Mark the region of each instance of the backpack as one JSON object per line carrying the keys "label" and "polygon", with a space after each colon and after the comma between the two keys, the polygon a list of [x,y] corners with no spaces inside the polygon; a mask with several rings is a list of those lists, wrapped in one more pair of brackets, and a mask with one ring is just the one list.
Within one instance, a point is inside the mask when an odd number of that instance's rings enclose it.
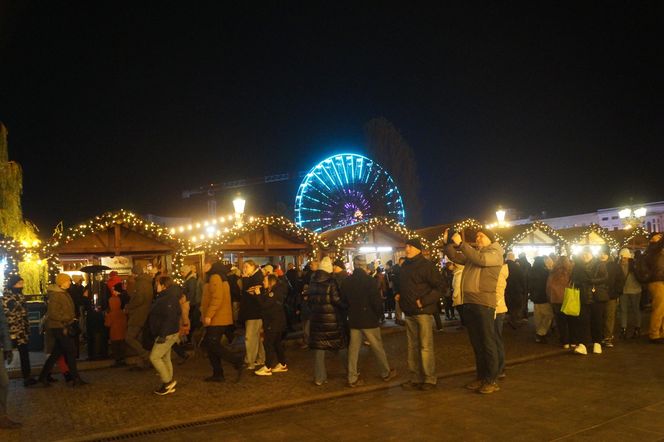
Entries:
{"label": "backpack", "polygon": [[646,256],[643,255],[636,260],[635,259],[634,270],[634,275],[639,283],[647,283],[651,280],[652,272]]}

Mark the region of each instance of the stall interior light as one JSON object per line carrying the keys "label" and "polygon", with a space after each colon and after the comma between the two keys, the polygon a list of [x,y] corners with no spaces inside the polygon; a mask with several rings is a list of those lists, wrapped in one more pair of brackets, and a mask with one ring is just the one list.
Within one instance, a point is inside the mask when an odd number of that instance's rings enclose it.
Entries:
{"label": "stall interior light", "polygon": [[363,246],[359,248],[359,252],[362,253],[366,253],[385,252],[390,252],[394,249],[392,247],[382,246],[377,247],[369,246]]}

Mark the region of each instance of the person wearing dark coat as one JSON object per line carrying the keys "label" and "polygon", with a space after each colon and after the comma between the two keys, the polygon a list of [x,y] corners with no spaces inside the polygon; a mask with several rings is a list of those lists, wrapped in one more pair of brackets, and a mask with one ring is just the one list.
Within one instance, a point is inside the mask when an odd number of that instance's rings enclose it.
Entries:
{"label": "person wearing dark coat", "polygon": [[363,339],[367,340],[374,355],[379,369],[381,378],[386,382],[396,377],[396,370],[390,369],[383,345],[379,323],[379,319],[383,314],[382,306],[383,302],[378,289],[377,281],[369,275],[365,255],[360,255],[355,257],[353,261],[354,269],[353,274],[343,280],[340,290],[343,304],[348,307],[348,322],[350,329],[350,341],[348,355],[348,386],[352,388],[364,384],[363,380],[359,378],[357,367],[359,354]]}
{"label": "person wearing dark coat", "polygon": [[505,293],[505,298],[508,309],[508,323],[514,330],[520,325],[519,322],[523,316],[523,303],[526,296],[525,279],[523,271],[518,262],[516,262],[514,254],[510,252],[506,257],[506,263],[508,266],[509,275],[507,279],[507,285]]}
{"label": "person wearing dark coat", "polygon": [[625,280],[621,267],[615,261],[610,255],[609,246],[603,245],[600,251],[599,258],[601,262],[605,264],[607,270],[608,280],[608,292],[609,300],[605,303],[604,324],[604,340],[601,342],[604,347],[610,348],[614,347],[614,338],[615,322],[617,311],[618,299],[621,295]]}
{"label": "person wearing dark coat", "polygon": [[288,287],[287,283],[279,281],[279,278],[274,274],[270,274],[265,277],[263,290],[256,294],[262,309],[262,317],[264,333],[263,339],[266,355],[266,364],[254,373],[261,376],[270,376],[274,373],[287,372],[288,368],[283,344],[282,340],[287,323],[284,305],[288,292]]}
{"label": "person wearing dark coat", "polygon": [[[11,364],[13,357],[12,341],[9,330],[9,325],[4,313],[4,309],[0,308],[0,395],[0,429],[8,429],[8,430],[20,428],[22,425],[9,417],[7,411],[9,387],[9,379],[7,371],[5,367],[5,360],[7,364]],[[11,287],[15,285],[14,283]]]}
{"label": "person wearing dark coat", "polygon": [[535,340],[538,343],[545,343],[554,318],[553,310],[547,296],[546,287],[549,272],[546,267],[543,256],[536,257],[531,270],[528,275],[528,285],[530,292],[530,299],[534,305],[534,318],[536,335]]}
{"label": "person wearing dark coat", "polygon": [[20,362],[23,379],[23,386],[28,387],[36,384],[36,380],[32,378],[28,343],[29,345],[30,329],[26,300],[23,292],[24,280],[18,275],[13,275],[8,278],[5,290],[1,299],[3,309],[8,322],[9,330],[9,335],[13,344],[18,350],[20,357]]}
{"label": "person wearing dark coat", "polygon": [[245,325],[245,344],[246,348],[245,363],[248,370],[254,370],[256,366],[262,366],[265,362],[265,352],[264,347],[260,340],[260,335],[262,327],[261,306],[255,295],[260,293],[263,286],[263,281],[264,275],[259,266],[253,260],[248,260],[243,263],[242,293],[240,303],[240,321],[244,321]]}
{"label": "person wearing dark coat", "polygon": [[423,246],[420,240],[416,238],[410,238],[406,243],[406,259],[401,268],[395,291],[395,300],[399,303],[404,314],[408,341],[408,364],[411,375],[410,381],[402,385],[404,389],[415,389],[428,390],[434,388],[437,382],[437,378],[435,370],[435,356],[433,342],[433,315],[438,312],[439,301],[444,291],[444,282],[441,274],[433,263],[425,258],[422,254]]}
{"label": "person wearing dark coat", "polygon": [[150,311],[148,322],[150,333],[155,339],[150,356],[150,360],[160,377],[163,384],[153,392],[158,395],[165,395],[174,393],[177,382],[173,377],[173,366],[171,360],[171,352],[173,345],[179,341],[180,320],[182,312],[180,302],[181,290],[169,276],[161,276],[156,281],[157,295]]}
{"label": "person wearing dark coat", "polygon": [[341,298],[337,284],[333,276],[332,262],[329,257],[325,257],[321,260],[319,268],[312,276],[305,293],[310,311],[310,325],[308,347],[314,350],[314,382],[318,387],[327,382],[327,372],[325,364],[325,351],[338,351],[346,348],[348,341],[345,320],[346,315],[345,306]]}
{"label": "person wearing dark coat", "polygon": [[522,322],[527,322],[529,310],[528,309],[528,294],[530,289],[527,284],[529,274],[532,266],[528,260],[526,254],[522,252],[519,255],[517,262],[521,270],[521,274],[523,279],[523,285],[524,289],[522,301]]}
{"label": "person wearing dark coat", "polygon": [[596,354],[602,354],[601,342],[603,341],[604,317],[606,309],[604,304],[609,300],[608,289],[608,273],[605,264],[594,258],[590,249],[585,246],[573,269],[571,279],[574,286],[580,290],[580,300],[581,306],[580,313],[576,320],[574,336],[578,342],[574,352],[583,355],[588,355],[588,348],[592,343],[592,351]]}

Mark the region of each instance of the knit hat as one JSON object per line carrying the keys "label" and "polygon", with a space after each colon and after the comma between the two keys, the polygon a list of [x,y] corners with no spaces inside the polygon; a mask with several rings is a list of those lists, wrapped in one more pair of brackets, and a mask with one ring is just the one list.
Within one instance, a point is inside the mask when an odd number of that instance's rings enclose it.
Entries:
{"label": "knit hat", "polygon": [[12,288],[20,281],[24,279],[20,277],[20,275],[15,274],[17,275],[12,275],[7,279],[6,286],[8,288]]}
{"label": "knit hat", "polygon": [[492,243],[496,241],[496,238],[494,233],[487,229],[483,228],[480,228],[476,230],[476,233],[482,232],[485,236],[487,236],[491,242]]}
{"label": "knit hat", "polygon": [[424,248],[419,238],[411,238],[406,241],[406,245],[409,245],[421,251],[421,250],[425,249]]}
{"label": "knit hat", "polygon": [[61,273],[57,275],[55,281],[56,285],[61,286],[65,284],[66,282],[70,282],[72,280],[71,279],[69,275],[64,273]]}
{"label": "knit hat", "polygon": [[333,268],[331,258],[326,256],[320,261],[319,269],[328,273],[333,273]]}
{"label": "knit hat", "polygon": [[338,259],[333,262],[333,266],[334,266],[341,267],[339,268],[345,269],[345,262],[343,261],[344,260]]}
{"label": "knit hat", "polygon": [[358,255],[353,258],[353,263],[354,267],[366,269],[367,267],[367,263],[365,255]]}
{"label": "knit hat", "polygon": [[631,251],[627,248],[622,248],[619,253],[619,256],[622,258],[632,258],[632,256]]}
{"label": "knit hat", "polygon": [[132,274],[139,275],[143,274],[144,273],[144,269],[142,265],[137,263],[133,265],[132,270]]}

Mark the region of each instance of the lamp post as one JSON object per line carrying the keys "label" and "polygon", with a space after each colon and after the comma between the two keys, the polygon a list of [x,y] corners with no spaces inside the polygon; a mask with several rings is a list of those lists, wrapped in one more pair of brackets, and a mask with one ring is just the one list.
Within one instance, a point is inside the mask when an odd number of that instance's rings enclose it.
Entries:
{"label": "lamp post", "polygon": [[246,201],[239,193],[233,201],[233,204],[235,212],[235,225],[240,228],[243,224],[243,217],[245,208]]}
{"label": "lamp post", "polygon": [[636,209],[625,208],[619,211],[619,217],[625,225],[625,229],[630,229],[635,228],[641,225],[647,213],[647,209],[645,207],[641,207]]}

